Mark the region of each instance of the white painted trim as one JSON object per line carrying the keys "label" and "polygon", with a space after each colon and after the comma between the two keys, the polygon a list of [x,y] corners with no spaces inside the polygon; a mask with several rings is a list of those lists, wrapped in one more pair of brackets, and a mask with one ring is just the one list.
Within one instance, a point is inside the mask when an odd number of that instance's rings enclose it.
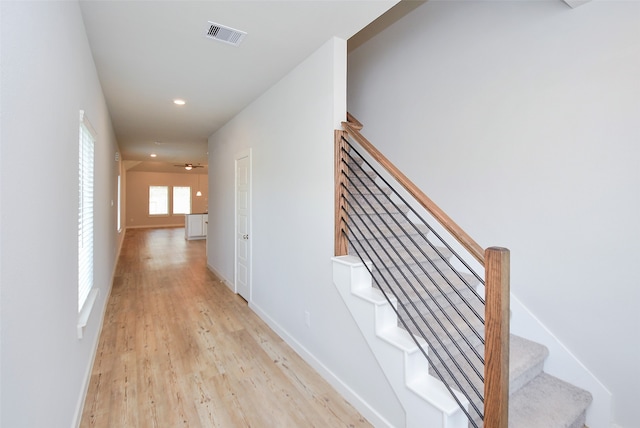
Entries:
{"label": "white painted trim", "polygon": [[128,226],[124,229],[139,229],[160,228],[178,228],[185,227],[184,224],[163,224],[159,225],[146,225],[132,226]]}
{"label": "white painted trim", "polygon": [[80,427],[80,425],[90,383],[91,376],[97,352],[106,311],[108,301],[111,291],[111,286],[110,288],[104,304],[101,318],[99,322],[98,332],[95,337],[94,343],[92,345],[91,355],[90,359],[91,363],[87,365],[83,379],[82,393],[75,411],[73,427],[78,428]]}
{"label": "white painted trim", "polygon": [[370,422],[374,427],[384,427],[393,428],[393,425],[372,407],[359,395],[354,391],[333,372],[327,367],[306,348],[301,344],[268,315],[258,306],[252,302],[249,302],[249,307],[305,361],[314,369]]}
{"label": "white painted trim", "polygon": [[111,276],[111,282],[107,291],[103,306],[98,328],[92,347],[90,360],[92,364],[88,364],[83,379],[82,393],[75,410],[72,427],[79,428],[80,426],[82,415],[90,383],[91,375],[95,361],[104,321],[115,277],[117,266],[124,240],[124,234],[121,235]]}
{"label": "white painted trim", "polygon": [[94,141],[94,143],[97,139],[97,133],[91,124],[86,115],[85,110],[80,110],[79,113],[79,119],[81,124],[86,127],[87,130],[91,135]]}
{"label": "white painted trim", "polygon": [[94,286],[90,291],[80,311],[78,316],[77,329],[77,339],[83,339],[84,331],[91,313],[93,309],[95,302],[100,293],[100,289]]}
{"label": "white painted trim", "polygon": [[104,304],[101,318],[99,324],[98,333],[95,338],[92,348],[90,360],[92,364],[87,365],[83,380],[83,386],[82,390],[83,392],[78,403],[74,416],[74,422],[72,426],[76,428],[79,428],[90,382],[91,377],[100,339],[104,319],[106,314],[107,304],[110,297],[111,287],[110,287]]}

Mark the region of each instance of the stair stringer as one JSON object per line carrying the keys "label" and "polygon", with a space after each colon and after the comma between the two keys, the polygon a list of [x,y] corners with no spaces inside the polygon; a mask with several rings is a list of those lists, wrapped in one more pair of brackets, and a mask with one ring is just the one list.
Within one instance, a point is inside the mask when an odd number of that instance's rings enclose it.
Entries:
{"label": "stair stringer", "polygon": [[[468,428],[468,419],[442,382],[428,373],[428,362],[409,334],[397,325],[397,316],[392,306],[380,291],[372,287],[371,276],[365,265],[357,258],[353,256],[333,257],[333,281],[382,369],[405,412],[405,427],[456,428]],[[457,394],[457,398],[464,406],[468,406],[468,402],[464,396]],[[428,348],[425,343],[421,343],[424,349]],[[398,303],[392,300],[394,306]]]}

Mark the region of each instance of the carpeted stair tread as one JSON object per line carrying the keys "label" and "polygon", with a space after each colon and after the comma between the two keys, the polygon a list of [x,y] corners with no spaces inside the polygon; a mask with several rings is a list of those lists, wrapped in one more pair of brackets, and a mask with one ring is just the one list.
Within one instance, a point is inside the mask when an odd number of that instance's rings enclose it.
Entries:
{"label": "carpeted stair tread", "polygon": [[[368,229],[360,230],[368,235],[363,237],[365,242],[364,247],[369,248],[373,247],[377,251],[384,253],[395,254],[397,249],[398,253],[426,254],[420,259],[424,260],[426,256],[431,259],[448,259],[452,256],[452,252],[446,248],[430,242],[427,237],[427,233],[422,228],[410,226],[403,230],[399,228],[375,228],[370,225],[370,230],[376,234],[371,236]],[[408,254],[407,255],[408,261],[412,260]]]}
{"label": "carpeted stair tread", "polygon": [[[410,266],[418,272],[422,270],[416,263],[420,264],[424,264],[426,271],[429,266],[433,267],[431,261],[442,260],[436,252],[429,247],[421,249],[415,248],[404,248],[399,244],[401,248],[386,246],[383,251],[379,250],[380,245],[375,246],[372,242],[371,245],[367,244],[364,248],[365,251],[376,251],[376,256],[371,258],[375,264],[385,266],[387,270],[391,268],[397,269],[398,267],[404,269],[405,265]],[[450,268],[447,277],[451,278],[456,274],[451,274]],[[441,252],[445,256],[451,253],[447,252]],[[412,276],[410,271],[407,271],[408,277]]]}
{"label": "carpeted stair tread", "polygon": [[[430,278],[426,275],[421,273],[416,275],[418,279],[412,278],[411,285],[403,278],[398,279],[398,283],[406,292],[395,291],[399,299],[405,305],[411,302],[423,306],[423,300],[436,302],[443,308],[451,306],[461,306],[466,305],[465,301],[469,303],[477,312],[484,313],[484,308],[479,296],[473,289],[474,285],[474,277],[466,278],[467,284],[463,283],[459,278],[450,279],[451,285],[440,282],[436,285],[430,280],[435,278],[438,273],[430,272]],[[393,288],[397,291],[398,285],[394,284]]]}
{"label": "carpeted stair tread", "polygon": [[[512,334],[510,338],[510,368],[509,372],[510,386],[510,393],[512,394],[542,373],[543,364],[548,354],[547,347]],[[467,379],[471,381],[476,390],[482,393],[484,386],[482,381],[476,373],[484,374],[484,368],[481,362],[473,355],[467,354],[476,370],[470,366],[469,362],[462,355],[457,354],[454,358],[465,376],[460,375],[460,371],[449,359],[439,362],[430,368],[430,373],[437,377],[437,371],[445,377],[444,381],[450,385],[456,385],[452,378],[455,377],[462,388],[457,387],[454,389],[463,389],[479,409],[483,408],[480,400],[469,385]],[[481,356],[483,354],[483,346],[476,347]],[[449,368],[450,374],[444,367],[445,363]]]}
{"label": "carpeted stair tread", "polygon": [[[411,322],[407,322],[410,331],[420,336],[419,328],[426,336],[427,341],[431,344],[430,351],[438,354],[443,358],[447,358],[449,354],[453,356],[462,352],[472,352],[471,348],[474,348],[481,344],[481,339],[473,332],[472,327],[482,337],[484,333],[484,326],[468,307],[457,308],[460,314],[450,307],[441,309],[431,307],[431,311],[420,309],[420,316],[414,307],[409,306],[398,309],[400,317],[407,319],[413,319],[416,325]],[[468,325],[462,318],[464,317],[472,325]],[[434,333],[439,339],[434,339]],[[447,348],[448,352],[442,348]]]}
{"label": "carpeted stair tread", "polygon": [[509,428],[578,428],[584,426],[586,409],[593,399],[590,393],[545,373],[541,374],[527,384],[527,388],[522,388],[510,396],[509,415]]}
{"label": "carpeted stair tread", "polygon": [[[429,272],[429,275],[419,271],[413,276],[407,275],[418,290],[425,289],[433,294],[440,293],[439,289],[445,294],[455,293],[455,290],[462,292],[474,290],[479,283],[476,277],[470,274],[461,273],[455,272],[450,269],[440,269],[440,272]],[[476,298],[470,299],[473,303],[476,310],[484,312],[483,304]],[[426,297],[425,290],[421,291],[423,297]]]}
{"label": "carpeted stair tread", "polygon": [[394,204],[388,201],[382,199],[379,201],[374,198],[364,199],[364,198],[351,205],[351,212],[360,215],[364,215],[373,216],[377,213],[402,213],[406,214],[410,211],[409,207],[403,204]]}
{"label": "carpeted stair tread", "polygon": [[349,182],[347,185],[347,192],[353,196],[361,199],[369,197],[372,195],[374,195],[380,198],[386,198],[385,194],[386,195],[391,195],[392,191],[388,188],[367,187],[365,184],[361,184],[357,179],[353,182]]}
{"label": "carpeted stair tread", "polygon": [[[414,278],[412,272],[424,274],[425,271],[431,274],[439,269],[451,278],[451,270],[441,258],[431,249],[421,251],[414,248],[409,251],[404,248],[393,247],[389,245],[384,247],[384,251],[380,248],[384,246],[379,242],[372,240],[364,242],[360,241],[357,245],[350,245],[350,250],[353,250],[353,255],[362,255],[363,259],[371,260],[375,266],[374,274],[393,282],[393,278],[402,278],[402,271],[410,278]],[[396,245],[401,247],[401,243]]]}
{"label": "carpeted stair tread", "polygon": [[543,366],[549,352],[545,346],[512,334],[510,336],[510,355],[509,364],[510,394],[514,394],[521,388],[542,372]]}
{"label": "carpeted stair tread", "polygon": [[[414,237],[415,240],[421,239],[419,234],[425,235],[429,233],[429,231],[427,227],[421,224],[406,226],[403,228],[394,224],[392,225],[388,225],[384,228],[379,229],[372,229],[373,235],[365,237],[364,239],[374,241],[379,240],[384,241],[385,238],[393,239],[397,236],[404,235]],[[408,229],[410,233],[406,233]]]}
{"label": "carpeted stair tread", "polygon": [[368,208],[364,207],[350,207],[349,219],[354,222],[354,228],[357,226],[362,234],[368,233],[369,230],[374,231],[378,229],[384,230],[386,224],[396,224],[396,222],[401,224],[407,221],[404,214],[398,211],[389,213],[385,212],[381,212],[377,214],[372,214]]}
{"label": "carpeted stair tread", "polygon": [[368,178],[372,180],[374,180],[377,176],[376,172],[372,170],[362,168],[356,164],[348,164],[349,169],[349,173],[350,172],[354,173],[355,176],[363,178]]}

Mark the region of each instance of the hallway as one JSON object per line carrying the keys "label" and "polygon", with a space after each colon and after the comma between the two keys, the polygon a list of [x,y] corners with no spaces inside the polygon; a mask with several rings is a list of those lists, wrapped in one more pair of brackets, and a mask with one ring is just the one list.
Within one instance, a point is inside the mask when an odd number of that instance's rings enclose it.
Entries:
{"label": "hallway", "polygon": [[106,312],[80,427],[137,427],[367,427],[371,425],[325,381],[249,309],[245,301],[233,293],[206,268],[205,241],[185,241],[183,228],[127,230]]}

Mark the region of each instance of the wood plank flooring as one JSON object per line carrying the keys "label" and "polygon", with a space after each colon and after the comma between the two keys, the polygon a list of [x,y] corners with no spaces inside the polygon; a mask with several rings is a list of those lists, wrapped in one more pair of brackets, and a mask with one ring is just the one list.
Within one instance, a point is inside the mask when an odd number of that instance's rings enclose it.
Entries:
{"label": "wood plank flooring", "polygon": [[162,229],[130,229],[126,233],[107,309],[81,422],[81,427],[170,427],[370,427],[369,423],[250,310],[244,300],[233,293],[206,268],[205,241],[185,241],[183,228]]}

